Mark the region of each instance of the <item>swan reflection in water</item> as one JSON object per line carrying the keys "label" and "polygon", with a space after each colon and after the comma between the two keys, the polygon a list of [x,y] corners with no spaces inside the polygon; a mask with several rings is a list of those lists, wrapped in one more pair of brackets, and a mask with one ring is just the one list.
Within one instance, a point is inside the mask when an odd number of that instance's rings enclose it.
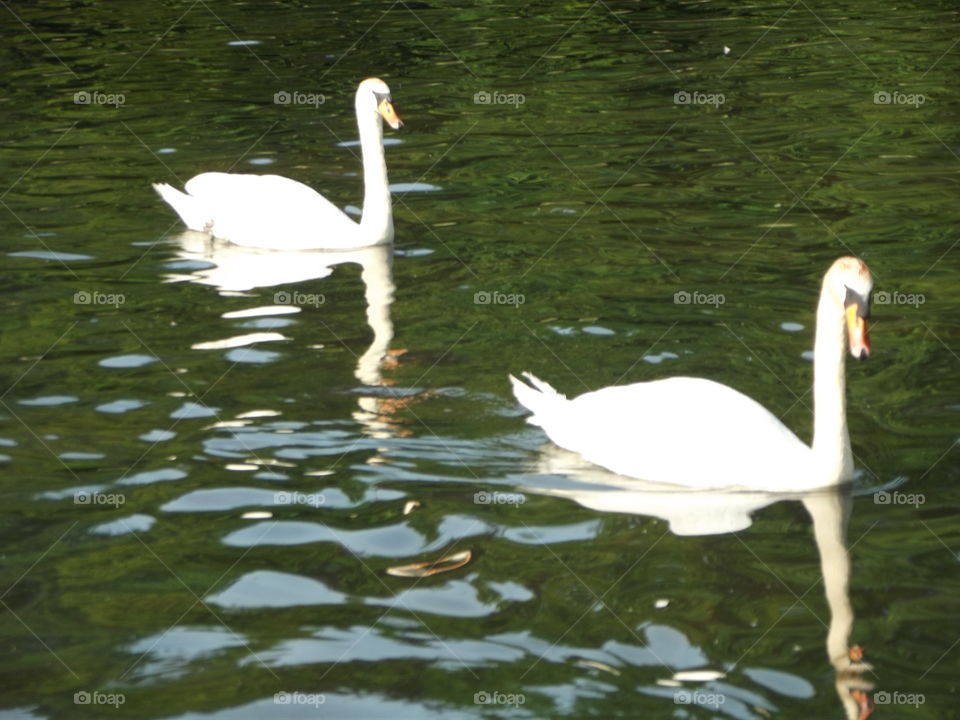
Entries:
{"label": "swan reflection in water", "polygon": [[854,618],[849,592],[850,560],[845,540],[853,489],[848,483],[812,491],[787,493],[779,492],[717,490],[705,491],[645,482],[612,473],[586,461],[578,454],[548,444],[542,447],[537,468],[537,485],[524,484],[519,489],[531,493],[568,498],[587,508],[604,512],[627,513],[655,517],[668,523],[670,531],[679,536],[699,536],[739,532],[751,526],[751,513],[780,501],[801,501],[811,517],[830,616],[826,641],[827,656],[835,670],[835,687],[848,720],[866,720],[874,709],[870,693],[875,686],[863,676],[873,668],[863,660],[860,646],[849,647]]}
{"label": "swan reflection in water", "polygon": [[[170,266],[177,271],[164,277],[167,282],[187,281],[215,287],[225,296],[246,296],[249,291],[321,279],[331,275],[336,266],[351,263],[360,265],[366,308],[367,322],[373,333],[373,340],[365,352],[356,359],[354,375],[363,385],[372,388],[389,386],[393,381],[383,378],[383,371],[396,365],[396,358],[404,352],[390,349],[394,333],[391,310],[395,289],[392,275],[393,243],[340,251],[323,251],[319,250],[287,251],[245,247],[212,238],[206,233],[186,232],[174,238],[179,245],[177,259]],[[353,417],[364,426],[364,432],[371,437],[383,438],[410,433],[391,416],[411,398],[396,398],[384,392],[371,391],[360,395]],[[244,310],[225,313],[224,318],[264,317],[300,312],[299,305],[319,306],[322,293],[311,294],[282,290],[269,297],[269,302]],[[259,332],[193,345],[194,349],[223,349],[289,339],[277,332]]]}

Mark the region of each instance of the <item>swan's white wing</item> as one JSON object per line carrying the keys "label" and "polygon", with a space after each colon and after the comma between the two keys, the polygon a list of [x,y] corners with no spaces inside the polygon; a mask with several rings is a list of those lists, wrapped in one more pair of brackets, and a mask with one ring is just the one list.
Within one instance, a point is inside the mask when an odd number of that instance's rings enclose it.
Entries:
{"label": "swan's white wing", "polygon": [[706,379],[680,377],[631,385],[610,387],[561,402],[554,400],[529,420],[541,426],[554,443],[581,454],[584,458],[617,473],[641,479],[700,487],[745,487],[769,489],[795,489],[820,485],[811,475],[812,451],[772,414],[757,402],[730,387]]}
{"label": "swan's white wing", "polygon": [[308,186],[281,176],[220,173],[203,173],[186,182],[185,190],[193,200],[193,213],[206,219],[209,227],[192,229],[206,230],[216,236],[241,245],[280,249],[304,249],[324,247],[333,249],[355,245],[359,225],[328,200]]}

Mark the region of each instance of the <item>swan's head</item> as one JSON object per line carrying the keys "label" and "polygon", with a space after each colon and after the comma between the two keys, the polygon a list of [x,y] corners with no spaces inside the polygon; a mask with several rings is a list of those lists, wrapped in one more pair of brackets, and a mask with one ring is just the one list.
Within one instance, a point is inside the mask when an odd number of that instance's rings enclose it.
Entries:
{"label": "swan's head", "polygon": [[871,351],[868,332],[868,322],[870,310],[870,300],[873,283],[870,271],[866,264],[858,258],[848,256],[837,259],[827,273],[824,280],[824,289],[836,304],[838,308],[842,307],[847,330],[850,352],[852,356],[858,359],[867,357]]}
{"label": "swan's head", "polygon": [[378,78],[369,78],[362,81],[358,88],[355,101],[358,117],[362,117],[363,113],[376,113],[394,129],[399,129],[403,124],[397,114],[392,102],[390,90],[386,83]]}

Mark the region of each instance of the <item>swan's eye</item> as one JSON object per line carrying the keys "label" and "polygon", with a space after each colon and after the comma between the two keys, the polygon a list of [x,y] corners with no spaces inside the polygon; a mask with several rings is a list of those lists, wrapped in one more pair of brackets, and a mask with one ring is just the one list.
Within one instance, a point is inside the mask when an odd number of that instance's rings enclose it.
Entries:
{"label": "swan's eye", "polygon": [[870,296],[865,297],[860,294],[849,287],[845,285],[846,293],[843,307],[847,308],[853,305],[857,306],[857,316],[865,319],[869,318],[870,312]]}

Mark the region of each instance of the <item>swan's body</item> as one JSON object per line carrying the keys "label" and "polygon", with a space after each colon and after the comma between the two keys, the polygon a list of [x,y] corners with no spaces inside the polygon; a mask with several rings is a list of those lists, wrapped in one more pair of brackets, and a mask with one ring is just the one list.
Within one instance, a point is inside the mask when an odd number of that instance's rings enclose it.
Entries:
{"label": "swan's body", "polygon": [[568,400],[534,377],[526,375],[540,390],[534,390],[514,379],[514,391],[520,403],[535,413],[529,421],[542,427],[552,441],[613,472],[640,479],[702,488],[718,487],[717,458],[728,457],[735,475],[721,482],[719,486],[761,487],[771,480],[771,469],[778,467],[797,471],[800,477],[809,477],[810,448],[759,403],[729,387],[703,378],[677,377],[623,386],[609,387]]}
{"label": "swan's body", "polygon": [[155,184],[154,188],[175,210],[189,229],[207,233],[243,246],[288,250],[323,249],[339,250],[388,243],[393,239],[392,209],[383,148],[382,121],[386,120],[394,130],[402,126],[391,101],[389,88],[381,79],[371,78],[359,83],[355,103],[364,167],[364,202],[361,220],[357,223],[331,202],[308,186],[282,176],[220,173],[213,172],[197,175],[186,183],[184,193],[166,184]]}
{"label": "swan's body", "polygon": [[738,487],[772,490],[803,490],[838,483],[852,476],[853,466],[846,421],[844,394],[844,323],[848,329],[851,354],[858,358],[869,353],[866,326],[872,280],[865,264],[854,258],[840,258],[826,274],[818,307],[814,362],[814,440],[811,448],[759,403],[732,388],[706,379],[682,377],[606,388],[570,400],[528,373],[532,387],[510,376],[517,400],[534,413],[528,422],[541,426],[554,443],[614,472],[631,477],[698,488]]}

